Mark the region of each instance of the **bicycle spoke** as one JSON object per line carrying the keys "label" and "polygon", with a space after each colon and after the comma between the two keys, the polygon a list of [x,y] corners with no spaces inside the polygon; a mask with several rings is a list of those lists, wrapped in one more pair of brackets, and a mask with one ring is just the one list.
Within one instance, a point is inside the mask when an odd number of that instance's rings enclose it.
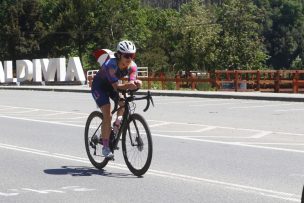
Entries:
{"label": "bicycle spoke", "polygon": [[127,132],[123,135],[123,143],[124,157],[128,167],[136,175],[141,175],[146,172],[150,164],[152,156],[152,142],[150,132],[147,127],[147,125],[143,118],[137,114],[135,116],[133,113],[131,121],[128,124]]}
{"label": "bicycle spoke", "polygon": [[[126,150],[128,155],[128,159],[132,166],[137,169],[141,169],[144,165],[147,159],[148,155],[148,146],[147,148],[148,143],[147,138],[144,138],[147,136],[144,132],[138,135],[135,128],[132,129],[131,127],[129,134],[130,135],[129,138],[130,138],[126,144]],[[141,137],[142,143],[140,144],[136,141],[136,137],[138,136]],[[134,141],[134,142],[132,141],[133,139]]]}
{"label": "bicycle spoke", "polygon": [[100,169],[104,167],[107,163],[107,161],[103,155],[102,157],[102,147],[100,139],[101,130],[102,126],[102,115],[101,113],[96,111],[91,114],[88,118],[86,125],[85,133],[85,137],[86,151],[90,161],[95,167]]}
{"label": "bicycle spoke", "polygon": [[[90,148],[90,153],[94,156],[94,160],[97,162],[102,162],[103,158],[101,155],[102,146],[99,144],[101,129],[101,124],[102,126],[101,120],[97,117],[96,117],[92,119],[90,127],[89,139],[93,142],[94,142],[96,149],[92,148]],[[95,139],[97,140],[92,140]]]}

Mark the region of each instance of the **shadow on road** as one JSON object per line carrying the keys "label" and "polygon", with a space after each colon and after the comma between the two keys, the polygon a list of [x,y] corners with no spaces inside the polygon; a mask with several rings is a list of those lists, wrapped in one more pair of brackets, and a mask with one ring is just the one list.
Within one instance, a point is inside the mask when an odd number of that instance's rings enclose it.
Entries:
{"label": "shadow on road", "polygon": [[122,178],[137,178],[137,177],[131,174],[121,173],[111,173],[104,170],[99,170],[93,167],[77,166],[62,166],[61,168],[55,169],[46,169],[45,168],[44,173],[51,175],[62,175],[81,176],[89,176],[98,175],[107,177]]}

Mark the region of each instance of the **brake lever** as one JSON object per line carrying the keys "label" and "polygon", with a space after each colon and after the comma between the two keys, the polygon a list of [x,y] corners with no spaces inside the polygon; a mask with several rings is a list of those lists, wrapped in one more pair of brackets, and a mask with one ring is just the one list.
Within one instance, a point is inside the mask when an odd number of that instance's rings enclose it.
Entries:
{"label": "brake lever", "polygon": [[146,112],[149,108],[150,104],[150,100],[154,108],[154,104],[150,91],[148,91],[147,100],[147,105],[143,111]]}
{"label": "brake lever", "polygon": [[151,101],[154,108],[154,102],[151,94],[149,90],[148,92],[149,98]]}
{"label": "brake lever", "polygon": [[147,104],[144,110],[142,111],[146,112],[149,108],[150,104],[150,100],[148,96],[147,99]]}

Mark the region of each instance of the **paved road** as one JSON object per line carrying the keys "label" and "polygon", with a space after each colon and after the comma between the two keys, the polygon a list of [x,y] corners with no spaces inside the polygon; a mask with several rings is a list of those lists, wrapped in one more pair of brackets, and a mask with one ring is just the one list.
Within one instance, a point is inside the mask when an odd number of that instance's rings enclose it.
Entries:
{"label": "paved road", "polygon": [[304,182],[304,131],[303,120],[304,104],[300,102],[290,102],[180,97],[153,97],[157,106],[146,113],[142,112],[144,101],[137,102],[137,111],[145,116],[151,128],[154,144],[154,153],[151,168],[143,178],[137,178],[130,173],[124,163],[121,151],[115,153],[116,161],[112,162],[102,171],[94,169],[86,157],[83,141],[84,124],[89,113],[97,109],[89,93],[74,93],[4,90],[0,90],[0,124],[1,128],[0,139],[0,202],[209,202],[300,202],[302,189]]}

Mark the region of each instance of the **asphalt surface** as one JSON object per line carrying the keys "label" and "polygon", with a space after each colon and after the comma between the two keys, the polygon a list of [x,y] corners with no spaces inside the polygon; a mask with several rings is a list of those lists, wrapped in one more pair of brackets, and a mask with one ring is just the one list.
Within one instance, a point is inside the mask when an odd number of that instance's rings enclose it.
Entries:
{"label": "asphalt surface", "polygon": [[301,194],[304,182],[304,130],[303,121],[304,103],[292,101],[257,100],[216,98],[161,96],[154,96],[155,106],[145,113],[141,112],[145,105],[144,101],[139,101],[136,106],[136,111],[144,116],[150,126],[153,137],[154,151],[151,167],[142,179],[135,177],[127,168],[123,160],[121,150],[115,152],[115,161],[110,163],[103,171],[93,168],[86,156],[83,137],[85,121],[89,113],[97,109],[89,93],[11,90],[0,90],[0,124],[1,128],[0,139],[0,202],[301,202]]}

